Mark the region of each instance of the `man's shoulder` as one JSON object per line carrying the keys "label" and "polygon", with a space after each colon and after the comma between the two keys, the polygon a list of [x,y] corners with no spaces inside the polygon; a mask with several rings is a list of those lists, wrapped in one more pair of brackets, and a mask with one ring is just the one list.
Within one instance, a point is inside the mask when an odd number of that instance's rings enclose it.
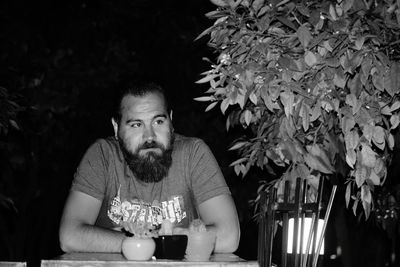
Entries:
{"label": "man's shoulder", "polygon": [[174,148],[174,152],[178,154],[182,154],[186,157],[192,155],[200,155],[208,152],[210,149],[203,139],[196,137],[189,137],[177,134],[175,136]]}
{"label": "man's shoulder", "polygon": [[115,155],[119,154],[119,145],[117,140],[113,137],[107,137],[105,138],[100,138],[94,141],[89,148],[88,151],[92,151],[97,153],[101,153],[105,156],[106,155]]}
{"label": "man's shoulder", "polygon": [[175,134],[175,139],[174,146],[178,148],[192,147],[204,144],[204,141],[201,139],[197,137],[190,137],[179,134]]}
{"label": "man's shoulder", "polygon": [[99,146],[106,149],[117,149],[118,145],[118,141],[113,137],[107,137],[103,138],[99,138],[93,142],[92,146]]}

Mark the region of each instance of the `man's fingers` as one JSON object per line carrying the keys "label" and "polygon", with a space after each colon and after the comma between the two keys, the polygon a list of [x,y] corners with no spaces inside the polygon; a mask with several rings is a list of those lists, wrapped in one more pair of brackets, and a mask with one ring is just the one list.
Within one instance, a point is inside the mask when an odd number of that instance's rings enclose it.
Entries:
{"label": "man's fingers", "polygon": [[188,229],[186,228],[177,227],[173,229],[173,234],[177,235],[181,234],[179,235],[188,235]]}

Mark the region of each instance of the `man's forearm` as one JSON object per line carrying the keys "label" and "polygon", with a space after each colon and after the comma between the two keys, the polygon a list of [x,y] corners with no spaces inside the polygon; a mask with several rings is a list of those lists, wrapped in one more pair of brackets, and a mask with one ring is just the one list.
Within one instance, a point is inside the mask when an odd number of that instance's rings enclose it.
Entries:
{"label": "man's forearm", "polygon": [[237,250],[239,242],[240,236],[240,232],[233,229],[230,231],[226,229],[222,229],[222,227],[212,226],[208,225],[210,226],[207,226],[207,230],[215,231],[217,237],[214,252],[221,253],[231,253]]}
{"label": "man's forearm", "polygon": [[121,252],[121,248],[122,242],[125,237],[124,233],[118,231],[102,228],[90,225],[79,225],[69,230],[65,230],[60,232],[60,243],[61,247],[64,252],[117,252],[117,253]]}

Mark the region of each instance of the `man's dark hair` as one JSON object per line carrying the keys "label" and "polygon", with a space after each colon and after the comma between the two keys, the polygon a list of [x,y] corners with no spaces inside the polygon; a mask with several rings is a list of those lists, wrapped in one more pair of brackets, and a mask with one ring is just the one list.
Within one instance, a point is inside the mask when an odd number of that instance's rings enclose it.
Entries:
{"label": "man's dark hair", "polygon": [[112,116],[117,123],[119,123],[122,116],[121,111],[121,105],[122,99],[126,96],[131,95],[137,97],[141,97],[146,95],[150,93],[157,93],[161,94],[164,98],[165,104],[169,114],[170,110],[166,94],[164,90],[160,85],[153,82],[137,82],[135,83],[131,83],[125,86],[120,90],[115,99],[114,103],[113,112]]}

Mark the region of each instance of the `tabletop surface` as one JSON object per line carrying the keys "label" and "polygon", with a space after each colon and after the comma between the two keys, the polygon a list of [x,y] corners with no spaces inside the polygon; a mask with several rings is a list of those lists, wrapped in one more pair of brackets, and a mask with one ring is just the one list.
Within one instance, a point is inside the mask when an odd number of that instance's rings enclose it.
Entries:
{"label": "tabletop surface", "polygon": [[244,267],[258,267],[257,261],[246,261],[233,254],[213,254],[209,261],[205,262],[191,262],[184,260],[180,261],[160,259],[159,260],[139,261],[129,261],[121,253],[66,253],[54,259],[46,260],[41,260],[41,266],[46,267],[58,267],[71,266],[76,267],[80,266],[82,267],[97,266],[142,266],[146,267],[165,266],[165,267],[169,266],[186,267],[190,266],[213,267],[233,267],[237,266]]}

